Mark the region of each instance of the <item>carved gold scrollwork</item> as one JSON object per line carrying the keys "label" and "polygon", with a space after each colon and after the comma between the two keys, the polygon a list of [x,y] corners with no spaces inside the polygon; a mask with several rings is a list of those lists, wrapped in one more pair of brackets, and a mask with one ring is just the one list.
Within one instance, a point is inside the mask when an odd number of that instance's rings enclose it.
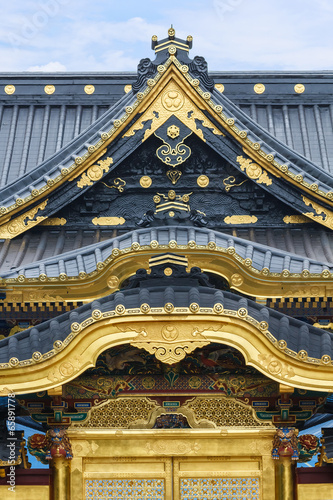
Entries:
{"label": "carved gold scrollwork", "polygon": [[3,225],[0,229],[0,238],[11,239],[25,231],[25,230],[34,226],[38,224],[47,218],[44,216],[39,216],[35,218],[35,216],[39,210],[44,210],[47,204],[48,200],[46,200],[40,204],[32,209],[26,212],[22,215],[10,221]]}
{"label": "carved gold scrollwork", "polygon": [[293,224],[308,223],[309,221],[309,219],[304,215],[288,215],[284,217],[283,220],[286,224]]}
{"label": "carved gold scrollwork", "polygon": [[293,368],[286,363],[279,360],[272,355],[264,354],[259,354],[258,359],[261,364],[274,376],[281,376],[285,378],[291,378],[295,376],[295,372],[294,372]]}
{"label": "carved gold scrollwork", "polygon": [[113,162],[113,158],[109,157],[103,160],[100,160],[95,164],[88,168],[86,172],[82,174],[81,178],[77,182],[77,186],[82,189],[84,187],[93,185],[93,183],[99,180],[103,177],[104,172],[109,172],[109,167]]}
{"label": "carved gold scrollwork", "polygon": [[122,137],[129,137],[134,135],[138,130],[142,130],[144,126],[147,122],[151,121],[151,125],[145,132],[143,142],[151,135],[164,123],[173,115],[175,116],[191,130],[205,141],[202,128],[198,128],[197,123],[200,123],[202,127],[210,128],[215,135],[224,135],[190,99],[184,93],[173,80],[167,86],[164,93],[158,96],[151,105],[130,128]]}
{"label": "carved gold scrollwork", "polygon": [[143,332],[130,344],[141,349],[143,348],[151,354],[154,354],[157,359],[164,363],[173,364],[181,360],[188,354],[192,352],[197,348],[209,344],[205,337],[196,331],[192,330],[186,325],[180,330],[170,323],[165,323],[162,327],[160,326],[151,325],[148,331]]}
{"label": "carved gold scrollwork", "polygon": [[259,184],[264,184],[268,186],[272,184],[272,179],[268,176],[267,172],[262,169],[258,164],[254,163],[251,159],[247,158],[247,159],[242,156],[238,156],[237,161],[240,165],[241,170],[246,173],[249,178],[255,180]]}
{"label": "carved gold scrollwork", "polygon": [[301,196],[306,206],[312,207],[317,215],[312,212],[303,213],[303,215],[332,229],[333,229],[333,212],[323,207],[317,203],[311,200],[304,196]]}

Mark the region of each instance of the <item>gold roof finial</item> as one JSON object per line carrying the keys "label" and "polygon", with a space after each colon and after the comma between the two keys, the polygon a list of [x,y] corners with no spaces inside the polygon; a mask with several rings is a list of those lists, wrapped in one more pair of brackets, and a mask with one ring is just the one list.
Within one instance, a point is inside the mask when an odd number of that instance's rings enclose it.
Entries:
{"label": "gold roof finial", "polygon": [[172,23],[171,26],[168,31],[169,39],[173,39],[175,36],[175,28],[174,30]]}

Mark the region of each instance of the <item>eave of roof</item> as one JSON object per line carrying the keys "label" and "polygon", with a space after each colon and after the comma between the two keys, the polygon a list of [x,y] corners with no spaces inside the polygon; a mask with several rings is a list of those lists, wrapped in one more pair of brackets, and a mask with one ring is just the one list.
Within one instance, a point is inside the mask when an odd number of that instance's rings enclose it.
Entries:
{"label": "eave of roof", "polygon": [[[37,205],[40,209],[45,208],[47,201],[44,197],[77,171],[82,171],[98,157],[97,152],[107,145],[131,119],[134,110],[155,85],[161,77],[162,72],[156,75],[154,83],[146,87],[139,100],[130,92],[90,127],[68,145],[30,173],[25,175],[0,192],[4,200],[1,212],[7,219],[10,212],[16,212],[23,208],[26,204],[44,198],[43,206]],[[333,192],[333,178],[276,139],[252,120],[228,99],[215,89],[212,94],[205,92],[198,86],[194,85],[196,91],[219,122],[230,134],[234,136],[252,158],[261,163],[276,176],[283,177],[311,196],[322,199],[327,204],[332,204]],[[174,63],[192,86],[194,81],[186,68],[179,63],[175,57],[171,56],[165,64],[166,68]],[[308,205],[317,213],[320,208],[311,200],[303,196],[303,200],[298,200],[298,211],[301,206]],[[327,208],[323,210],[326,217],[316,217],[313,213],[313,218],[325,225],[330,221],[331,212]],[[112,127],[107,133],[100,130],[107,129]],[[141,122],[145,119],[141,117]]]}
{"label": "eave of roof", "polygon": [[[195,321],[195,337],[193,341],[193,348],[215,341],[229,344],[241,350],[248,362],[270,377],[283,383],[288,377],[288,383],[294,386],[322,390],[330,386],[329,375],[333,368],[333,334],[318,329],[231,293],[202,286],[188,287],[185,279],[182,286],[173,285],[170,277],[170,286],[149,285],[143,288],[125,289],[80,307],[73,311],[0,341],[0,369],[6,374],[7,387],[15,386],[20,393],[24,392],[26,381],[33,376],[34,381],[30,380],[30,387],[35,385],[39,377],[45,377],[42,370],[47,369],[49,387],[71,379],[96,362],[97,355],[110,346],[111,336],[116,344],[129,343],[140,348],[147,348],[149,343],[154,344],[154,337],[150,338],[152,327],[155,332],[157,322],[182,321],[183,331],[187,331],[185,324]],[[80,353],[80,343],[85,352],[74,370],[73,361]],[[95,351],[88,353],[85,346],[91,336]],[[59,358],[60,366],[49,369],[54,359]],[[14,382],[17,377],[22,378],[24,370],[25,382],[20,384]],[[107,334],[109,341],[98,340],[98,350],[95,337],[97,333],[100,340]],[[259,358],[253,357],[253,349],[260,353]],[[71,355],[71,363],[66,362],[66,353]],[[270,370],[271,362],[280,368]],[[62,365],[72,368],[62,372]],[[154,314],[154,322],[149,321],[150,314]],[[316,366],[316,370],[309,370],[309,366]]]}

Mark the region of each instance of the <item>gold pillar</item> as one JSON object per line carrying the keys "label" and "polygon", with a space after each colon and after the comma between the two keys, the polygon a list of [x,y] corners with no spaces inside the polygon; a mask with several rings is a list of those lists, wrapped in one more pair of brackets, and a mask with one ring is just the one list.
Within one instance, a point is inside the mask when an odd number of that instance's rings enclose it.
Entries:
{"label": "gold pillar", "polygon": [[51,498],[53,500],[70,500],[70,460],[69,460],[62,456],[60,458],[59,456],[53,458],[51,462],[52,474],[52,482],[51,491],[52,489]]}
{"label": "gold pillar", "polygon": [[294,500],[294,470],[295,466],[290,456],[286,455],[287,456],[280,456],[279,460],[276,461],[276,491],[275,500]]}

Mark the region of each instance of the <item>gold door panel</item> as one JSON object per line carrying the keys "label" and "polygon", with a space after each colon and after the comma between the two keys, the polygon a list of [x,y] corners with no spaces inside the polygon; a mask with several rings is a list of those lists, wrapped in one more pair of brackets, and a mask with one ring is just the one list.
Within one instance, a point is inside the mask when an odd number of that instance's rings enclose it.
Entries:
{"label": "gold door panel", "polygon": [[174,500],[228,500],[232,498],[234,500],[261,500],[261,477],[260,464],[259,460],[227,460],[223,457],[198,458],[192,459],[174,459],[173,466],[174,490]]}
{"label": "gold door panel", "polygon": [[84,478],[84,492],[83,499],[88,500],[172,500],[172,459],[164,457],[159,459],[153,458],[125,458],[101,460],[91,463],[87,463],[85,467]]}
{"label": "gold door panel", "polygon": [[260,460],[227,460],[223,457],[169,458],[165,457],[157,458],[145,458],[116,458],[87,463],[85,467],[84,478],[84,500],[203,500],[230,500],[261,500],[261,481]]}

